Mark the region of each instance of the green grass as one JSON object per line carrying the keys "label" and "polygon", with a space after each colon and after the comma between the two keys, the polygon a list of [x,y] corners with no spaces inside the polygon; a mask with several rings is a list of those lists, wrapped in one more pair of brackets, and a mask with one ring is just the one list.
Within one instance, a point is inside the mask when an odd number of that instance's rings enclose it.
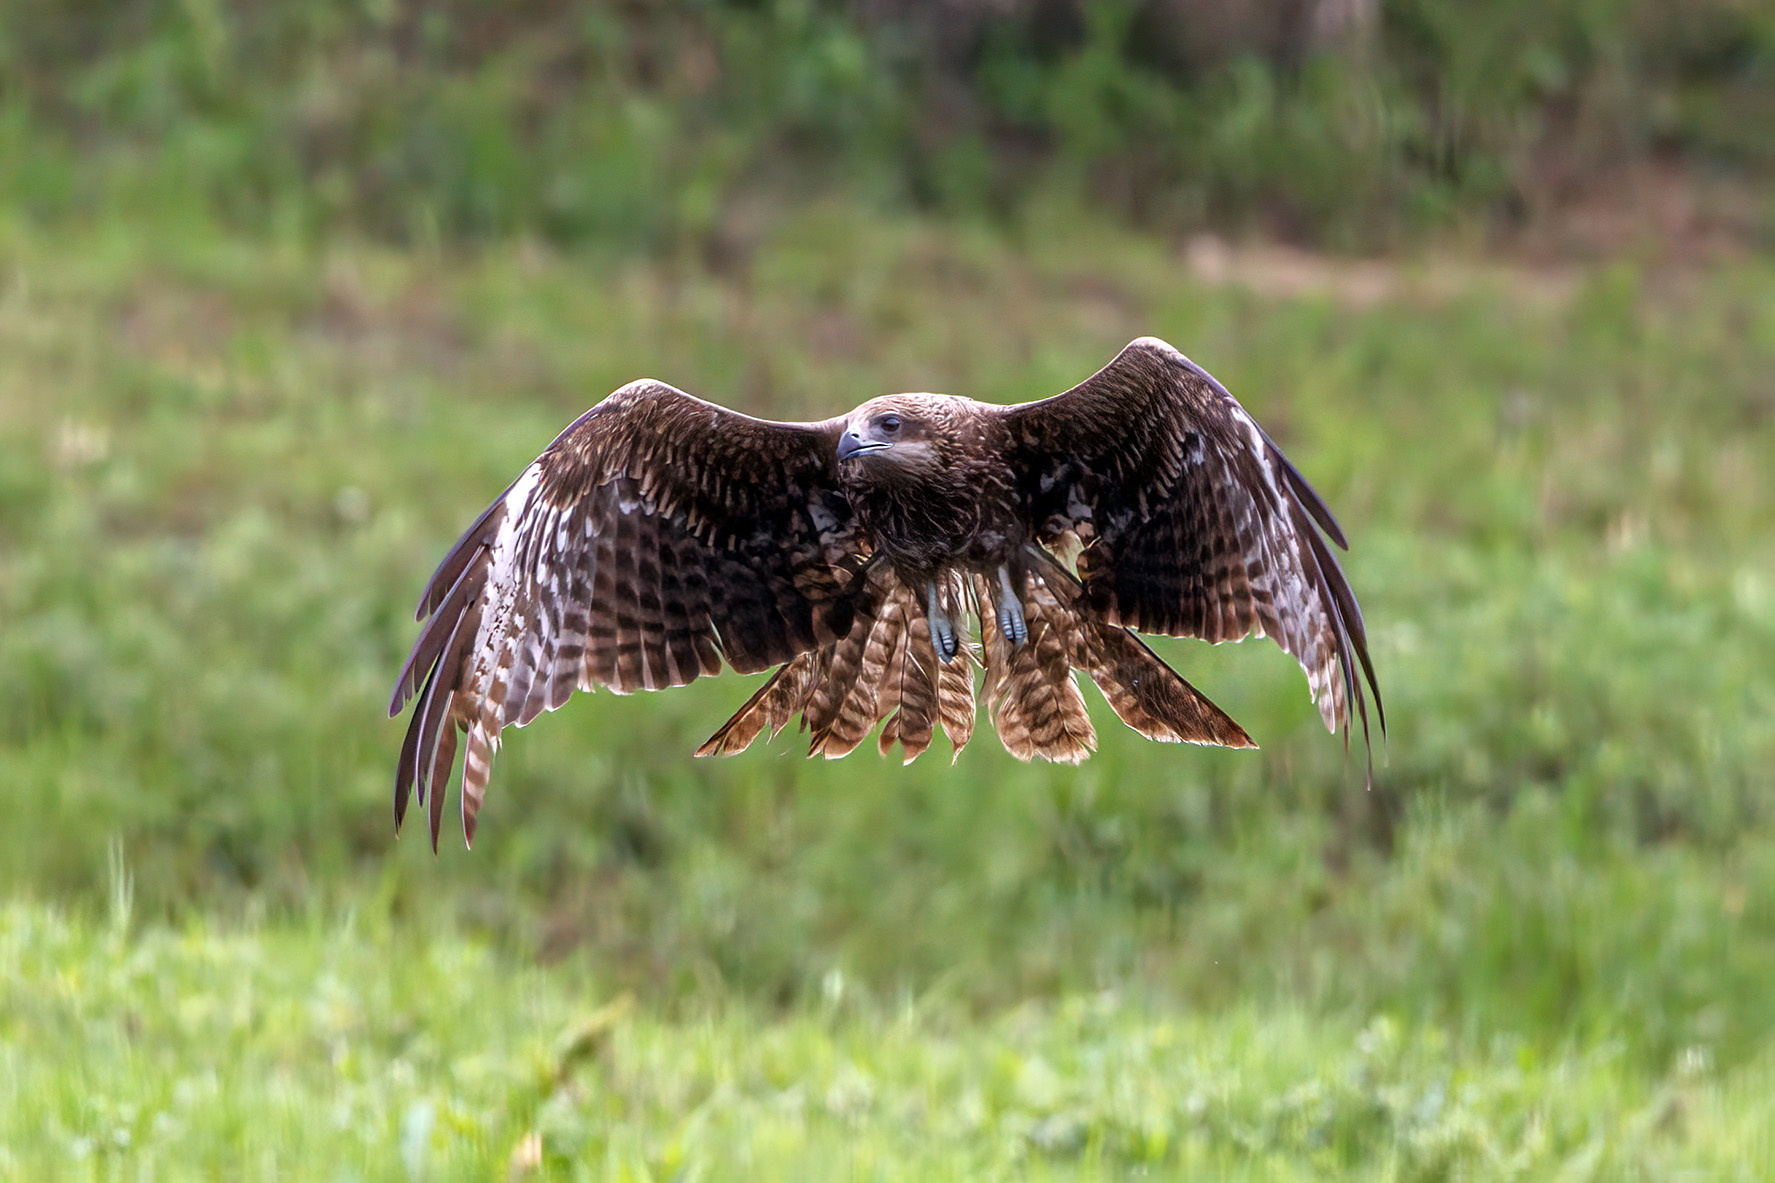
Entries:
{"label": "green grass", "polygon": [[[242,238],[198,223],[47,225],[0,214],[0,888],[1,1172],[66,1175],[490,1175],[532,1129],[563,1177],[1064,1174],[1441,1177],[1765,1175],[1775,981],[1775,534],[1775,271],[1762,258],[1678,276],[1628,263],[1582,275],[1570,295],[1487,270],[1450,285],[1435,259],[1403,264],[1404,294],[1372,304],[1202,286],[1166,243],[1039,211],[1017,234],[826,207],[772,215],[744,268],[715,278],[694,261],[602,262],[520,243],[464,252]],[[1289,451],[1343,519],[1393,732],[1373,785],[1319,726],[1297,667],[1267,643],[1164,651],[1264,744],[1257,754],[1151,746],[1097,710],[1101,752],[1081,769],[1016,765],[984,731],[960,760],[803,762],[792,735],[729,762],[688,758],[751,685],[733,676],[657,696],[585,696],[508,739],[473,853],[392,839],[388,791],[402,724],[381,717],[425,574],[461,528],[574,414],[643,373],[756,413],[820,417],[888,389],[945,389],[1008,402],[1061,390],[1145,332],[1165,336],[1220,376]],[[625,993],[636,999],[565,1066],[558,1041]]]}
{"label": "green grass", "polygon": [[835,973],[817,1003],[784,1015],[742,1006],[665,1022],[628,995],[600,995],[577,965],[535,969],[459,933],[408,931],[382,918],[242,929],[199,923],[134,932],[124,916],[85,922],[48,908],[16,904],[1,911],[0,1170],[26,1178],[188,1177],[487,1178],[502,1174],[605,1179],[1118,1177],[1134,1171],[1165,1177],[1267,1178],[1652,1177],[1759,1178],[1770,1157],[1775,1066],[1766,1055],[1726,1073],[1696,1050],[1663,1075],[1643,1072],[1612,1042],[1551,1048],[1503,1035],[1473,1043],[1411,1019],[1311,1016],[1291,1007],[1156,1008],[1109,989],[970,1017],[913,996],[890,1008],[854,1004]]}

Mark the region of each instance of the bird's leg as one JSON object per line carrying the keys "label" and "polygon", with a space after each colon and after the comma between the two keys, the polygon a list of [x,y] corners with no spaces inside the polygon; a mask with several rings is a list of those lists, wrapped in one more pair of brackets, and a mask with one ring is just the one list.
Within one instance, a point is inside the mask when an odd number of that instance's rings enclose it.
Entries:
{"label": "bird's leg", "polygon": [[996,611],[997,624],[1001,634],[1013,648],[1024,644],[1028,638],[1028,629],[1020,598],[1014,587],[1008,567],[1000,565],[999,574],[999,596]]}
{"label": "bird's leg", "polygon": [[928,620],[931,638],[939,658],[946,663],[953,659],[959,651],[959,640],[954,623],[942,609],[936,580],[927,582]]}

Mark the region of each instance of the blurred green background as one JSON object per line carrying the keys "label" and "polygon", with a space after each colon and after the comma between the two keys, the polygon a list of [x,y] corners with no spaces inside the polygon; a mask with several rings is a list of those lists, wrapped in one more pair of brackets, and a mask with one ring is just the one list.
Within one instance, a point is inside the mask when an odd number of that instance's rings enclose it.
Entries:
{"label": "blurred green background", "polygon": [[[1734,0],[1247,0],[621,3],[0,3],[0,1178],[726,1178],[733,1177],[1768,1178],[1775,1165],[1775,60],[1775,9]],[[1102,747],[1081,769],[1017,765],[984,730],[960,760],[804,762],[792,733],[728,762],[688,758],[752,686],[734,675],[656,696],[585,695],[506,740],[474,852],[393,839],[388,794],[403,724],[382,717],[423,580],[456,534],[575,414],[641,374],[758,414],[821,418],[885,390],[942,389],[1008,403],[1060,391],[1146,332],[1167,338],[1223,379],[1324,493],[1345,526],[1392,730],[1373,782],[1319,726],[1297,666],[1268,643],[1160,648],[1264,745],[1257,754],[1148,745],[1091,698]]]}

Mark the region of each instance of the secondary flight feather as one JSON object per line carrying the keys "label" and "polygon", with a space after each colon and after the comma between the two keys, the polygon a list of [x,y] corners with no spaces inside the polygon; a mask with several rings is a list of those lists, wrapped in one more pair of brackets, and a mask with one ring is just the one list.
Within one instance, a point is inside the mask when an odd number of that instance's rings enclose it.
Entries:
{"label": "secondary flight feather", "polygon": [[[397,829],[416,790],[435,849],[462,736],[460,804],[464,840],[471,841],[502,732],[562,706],[575,689],[656,690],[720,672],[777,670],[695,754],[733,754],[799,716],[813,755],[845,756],[880,726],[879,747],[915,759],[941,730],[958,754],[974,731],[977,664],[993,728],[1013,756],[1080,762],[1096,744],[1073,671],[1085,671],[1124,723],[1154,740],[1255,747],[1242,728],[1154,654],[1135,631],[1222,641],[1267,634],[1300,662],[1326,727],[1333,732],[1384,720],[1359,605],[1327,541],[1348,546],[1324,501],[1223,386],[1165,342],[1142,337],[1072,391],[1009,408],[949,395],[888,394],[824,423],[776,423],[738,414],[649,379],[627,384],[573,422],[467,530],[436,570],[417,606],[423,627],[393,691],[391,717],[417,697],[394,780]],[[977,646],[965,636],[970,617],[980,622]]]}

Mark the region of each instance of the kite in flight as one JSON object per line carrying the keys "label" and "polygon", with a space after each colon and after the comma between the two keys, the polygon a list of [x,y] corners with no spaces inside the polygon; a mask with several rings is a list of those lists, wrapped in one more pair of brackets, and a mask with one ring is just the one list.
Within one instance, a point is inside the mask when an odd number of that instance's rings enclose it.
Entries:
{"label": "kite in flight", "polygon": [[[825,423],[776,423],[738,414],[649,379],[627,384],[580,417],[473,523],[437,568],[417,606],[423,628],[392,694],[391,717],[418,696],[394,780],[397,831],[416,788],[435,848],[460,733],[467,733],[460,798],[465,841],[471,841],[502,730],[562,706],[575,689],[656,690],[720,672],[777,670],[695,754],[733,754],[800,715],[813,755],[845,756],[879,724],[882,753],[898,741],[907,762],[925,750],[940,727],[958,755],[975,727],[975,664],[994,728],[1012,756],[1079,763],[1097,739],[1072,671],[1085,671],[1124,723],[1151,739],[1252,748],[1247,732],[1156,656],[1134,631],[1223,641],[1268,634],[1300,662],[1327,729],[1348,736],[1355,716],[1370,735],[1365,676],[1383,734],[1385,724],[1358,604],[1326,540],[1348,547],[1326,504],[1235,399],[1208,374],[1162,340],[1142,337],[1069,392],[1008,408],[935,393],[884,395]],[[963,634],[970,614],[981,622],[978,646]]]}

